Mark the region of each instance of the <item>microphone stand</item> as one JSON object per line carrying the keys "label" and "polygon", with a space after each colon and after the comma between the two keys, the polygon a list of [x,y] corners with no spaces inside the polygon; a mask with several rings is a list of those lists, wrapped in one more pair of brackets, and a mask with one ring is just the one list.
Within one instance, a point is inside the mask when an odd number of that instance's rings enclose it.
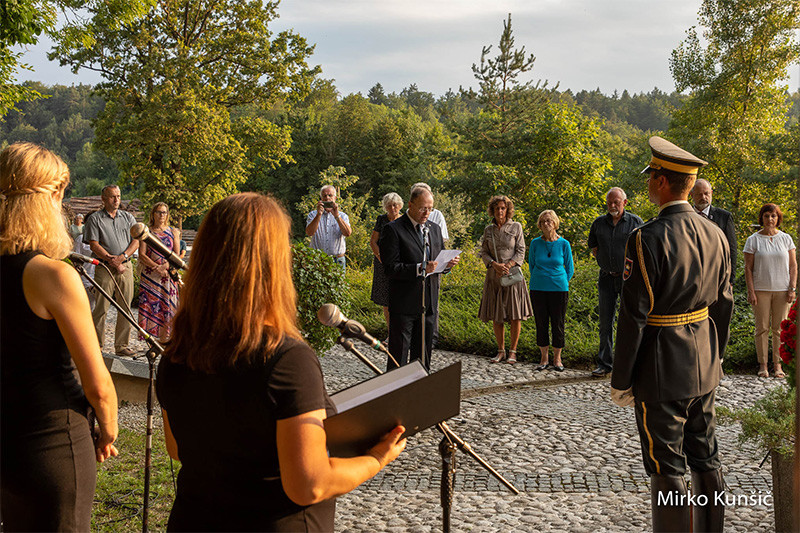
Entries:
{"label": "microphone stand", "polygon": [[73,266],[81,276],[88,280],[97,291],[117,309],[119,317],[124,317],[143,337],[150,347],[146,353],[149,369],[149,379],[147,395],[147,414],[144,479],[144,490],[142,516],[142,532],[147,533],[148,529],[149,500],[151,469],[152,443],[154,414],[153,409],[153,396],[155,377],[155,360],[163,354],[164,348],[133,319],[132,315],[125,310],[90,276],[86,272],[82,264],[73,261]]}
{"label": "microphone stand", "polygon": [[[470,456],[481,466],[515,494],[519,494],[519,490],[473,450],[470,445],[453,432],[444,421],[435,426],[444,435],[438,449],[442,456],[442,479],[440,499],[443,512],[443,532],[450,533],[450,515],[454,490],[456,463],[455,453],[457,449]],[[354,355],[371,369],[377,376],[384,373],[356,348],[352,340],[341,335],[337,341],[337,343]]]}
{"label": "microphone stand", "polygon": [[421,349],[420,356],[426,371],[430,372],[430,358],[427,357],[426,346],[426,285],[428,276],[427,269],[427,264],[430,259],[428,255],[429,230],[426,224],[423,228],[423,275],[421,295]]}

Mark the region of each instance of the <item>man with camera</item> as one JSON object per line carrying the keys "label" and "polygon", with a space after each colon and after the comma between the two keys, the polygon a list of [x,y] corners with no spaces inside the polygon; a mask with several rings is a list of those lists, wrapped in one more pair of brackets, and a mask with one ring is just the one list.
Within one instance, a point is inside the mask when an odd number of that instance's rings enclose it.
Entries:
{"label": "man with camera", "polygon": [[331,256],[338,265],[345,269],[346,264],[345,253],[346,249],[345,238],[351,235],[352,230],[349,224],[349,218],[345,213],[340,211],[336,199],[336,189],[331,185],[324,185],[320,191],[320,200],[317,204],[316,209],[311,211],[307,217],[306,234],[311,237],[310,247],[322,251]]}

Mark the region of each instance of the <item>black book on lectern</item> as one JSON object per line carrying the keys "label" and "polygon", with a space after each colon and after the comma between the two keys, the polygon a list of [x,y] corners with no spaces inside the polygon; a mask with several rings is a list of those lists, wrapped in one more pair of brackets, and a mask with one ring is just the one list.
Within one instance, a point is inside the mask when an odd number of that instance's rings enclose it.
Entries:
{"label": "black book on lectern", "polygon": [[438,423],[457,415],[460,410],[460,390],[461,362],[456,363],[429,375],[418,361],[390,371],[333,394],[331,398],[337,409],[337,414],[324,420],[330,457],[350,457],[362,455],[399,423],[406,427],[405,437],[411,436]]}

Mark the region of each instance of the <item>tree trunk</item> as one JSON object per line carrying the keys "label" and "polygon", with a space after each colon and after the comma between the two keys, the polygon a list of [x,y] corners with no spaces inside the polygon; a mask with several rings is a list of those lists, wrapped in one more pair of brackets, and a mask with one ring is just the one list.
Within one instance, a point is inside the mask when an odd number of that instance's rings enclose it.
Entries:
{"label": "tree trunk", "polygon": [[793,458],[791,455],[783,455],[773,450],[771,453],[773,488],[773,494],[775,525],[775,531],[778,533],[798,531],[798,527],[793,526],[793,475],[794,471]]}

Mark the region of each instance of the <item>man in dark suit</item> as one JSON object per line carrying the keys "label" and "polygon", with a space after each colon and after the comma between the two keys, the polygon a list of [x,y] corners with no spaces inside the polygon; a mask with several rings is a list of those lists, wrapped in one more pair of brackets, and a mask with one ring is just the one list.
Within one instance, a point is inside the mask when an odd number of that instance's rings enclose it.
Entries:
{"label": "man in dark suit", "polygon": [[[619,317],[611,384],[613,401],[621,406],[634,405],[645,468],[651,478],[653,531],[689,531],[694,524],[694,531],[723,531],[724,505],[716,505],[715,496],[724,490],[715,431],[715,390],[722,374],[721,359],[728,340],[733,303],[730,281],[730,253],[725,235],[711,221],[697,215],[686,200],[698,170],[707,163],[660,137],[651,137],[650,144],[653,156],[647,169],[650,200],[660,206],[659,214],[632,233],[628,240],[623,277],[622,302]],[[688,504],[685,474],[687,461],[691,471],[694,514]]]}
{"label": "man in dark suit", "polygon": [[722,230],[726,237],[728,242],[731,256],[731,283],[734,283],[737,264],[737,246],[736,231],[732,213],[724,209],[712,206],[712,198],[713,190],[710,183],[706,180],[701,178],[696,180],[695,184],[691,191],[691,195],[696,212],[712,221]]}
{"label": "man in dark suit", "polygon": [[[430,190],[419,187],[412,190],[408,208],[405,214],[383,228],[379,242],[380,255],[389,283],[389,350],[401,367],[415,359],[420,359],[426,369],[430,369],[432,342],[439,297],[440,275],[432,273],[438,265],[435,259],[444,246],[440,226],[427,220],[432,209],[434,200]],[[425,302],[425,354],[422,353],[422,336],[423,286]],[[447,264],[448,269],[458,262],[458,256]],[[387,370],[394,368],[394,364],[390,359],[387,363]]]}

